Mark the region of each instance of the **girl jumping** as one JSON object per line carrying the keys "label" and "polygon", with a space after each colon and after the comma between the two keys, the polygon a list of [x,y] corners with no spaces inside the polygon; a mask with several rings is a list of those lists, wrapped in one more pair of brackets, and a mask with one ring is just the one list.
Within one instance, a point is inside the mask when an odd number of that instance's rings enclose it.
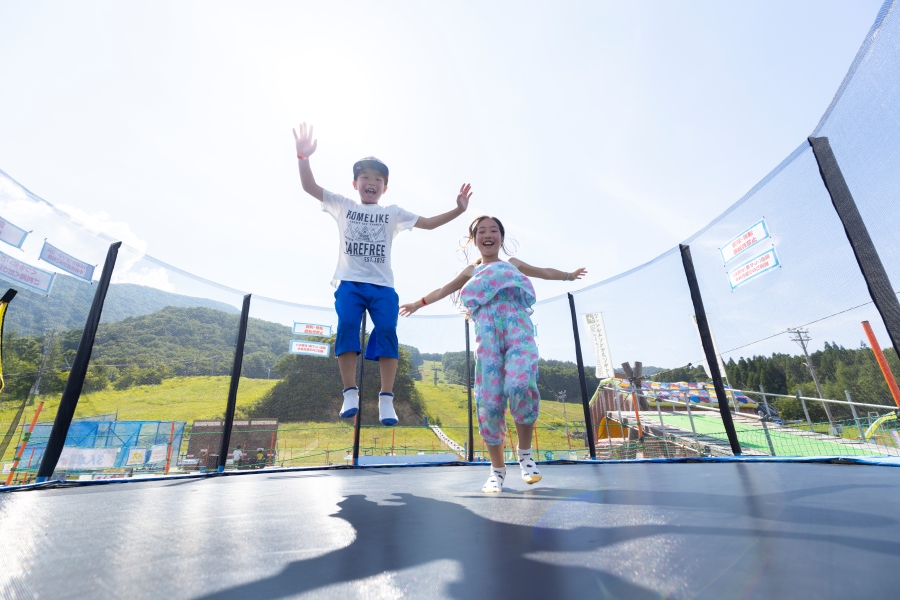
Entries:
{"label": "girl jumping", "polygon": [[539,413],[539,395],[537,384],[539,357],[530,316],[536,299],[529,277],[551,280],[574,281],[582,278],[587,272],[583,267],[570,272],[532,266],[512,257],[508,262],[498,257],[501,249],[510,254],[504,246],[505,230],[498,218],[481,215],[471,223],[465,247],[474,244],[481,256],[474,265],[469,265],[452,281],[415,302],[401,305],[400,314],[406,316],[459,290],[461,303],[467,308],[475,324],[477,349],[476,356],[475,393],[480,434],[488,448],[491,461],[491,474],[481,491],[487,493],[500,493],[506,476],[503,448],[506,432],[506,416],[507,402],[514,418],[518,438],[518,458],[523,480],[530,485],[542,479],[531,453],[531,443],[534,425]]}

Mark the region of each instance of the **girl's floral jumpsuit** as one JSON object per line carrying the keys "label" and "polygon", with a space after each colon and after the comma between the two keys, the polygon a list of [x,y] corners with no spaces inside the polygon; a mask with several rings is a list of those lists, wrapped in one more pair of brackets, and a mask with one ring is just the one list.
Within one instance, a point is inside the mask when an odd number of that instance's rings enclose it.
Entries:
{"label": "girl's floral jumpsuit", "polygon": [[531,281],[512,265],[503,260],[484,265],[477,265],[473,277],[463,286],[459,299],[468,309],[475,324],[477,349],[476,354],[475,392],[480,434],[487,445],[501,445],[504,441],[507,427],[505,418],[507,401],[515,423],[529,425],[535,422],[539,414],[538,369],[538,350],[534,339],[535,331],[530,316],[536,297]]}

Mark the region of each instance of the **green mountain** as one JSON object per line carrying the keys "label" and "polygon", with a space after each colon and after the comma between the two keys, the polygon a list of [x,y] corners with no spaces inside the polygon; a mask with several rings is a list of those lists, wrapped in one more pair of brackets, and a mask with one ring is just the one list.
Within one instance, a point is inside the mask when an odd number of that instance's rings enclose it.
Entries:
{"label": "green mountain", "polygon": [[[4,328],[21,336],[42,335],[47,329],[64,330],[79,329],[83,327],[97,286],[66,275],[57,275],[51,294],[47,296],[24,289],[17,288],[18,294],[9,307]],[[103,323],[120,321],[129,317],[149,314],[167,307],[205,307],[236,315],[240,312],[237,308],[214,300],[193,297],[162,291],[151,287],[124,283],[111,285],[104,304]]]}
{"label": "green mountain", "polygon": [[[177,376],[210,375],[229,375],[232,368],[240,315],[205,307],[168,307],[149,314],[125,318],[117,322],[100,324],[95,339],[85,391],[98,391],[111,386],[121,390],[136,385],[158,384],[164,379]],[[46,351],[46,361],[40,387],[41,393],[60,392],[64,386],[82,334],[80,326],[75,329],[36,336],[19,336],[11,327],[5,331],[3,365],[7,386],[0,400],[23,399],[37,378],[42,356]],[[243,361],[242,375],[254,378],[268,378],[278,358],[288,352],[292,328],[267,321],[250,318]]]}
{"label": "green mountain", "polygon": [[[168,307],[149,314],[126,318],[114,323],[102,323],[98,329],[92,354],[92,363],[116,366],[135,365],[139,366],[164,365],[171,367],[178,375],[224,375],[230,373],[239,325],[239,315],[204,307]],[[251,318],[248,322],[248,329],[244,352],[246,357],[260,353],[266,354],[273,367],[278,356],[288,352],[292,328],[267,321]],[[66,345],[66,350],[77,349],[77,339],[74,346]]]}
{"label": "green mountain", "polygon": [[[339,413],[342,402],[342,383],[336,360],[309,356],[288,354],[279,359],[276,369],[281,380],[247,411],[249,417],[277,418],[282,421],[291,422],[301,421],[340,422]],[[420,424],[425,413],[425,407],[409,373],[413,370],[409,351],[401,346],[397,374],[394,386],[395,399],[394,407],[403,425]],[[378,412],[375,400],[380,389],[380,376],[378,364],[367,360],[362,385],[363,395],[362,425],[374,425],[378,423]],[[334,336],[326,341],[334,343]]]}

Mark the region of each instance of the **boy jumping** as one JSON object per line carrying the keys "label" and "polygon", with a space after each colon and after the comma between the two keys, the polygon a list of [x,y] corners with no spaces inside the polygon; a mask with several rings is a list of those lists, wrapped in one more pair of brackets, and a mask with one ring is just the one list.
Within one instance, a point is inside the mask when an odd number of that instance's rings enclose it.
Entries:
{"label": "boy jumping", "polygon": [[361,352],[359,333],[363,312],[368,310],[375,328],[367,345],[365,358],[380,361],[381,391],[379,395],[379,420],[385,426],[397,425],[398,420],[393,404],[393,388],[399,357],[399,349],[396,331],[399,309],[399,300],[394,288],[391,260],[392,239],[399,233],[414,227],[431,230],[449,222],[466,211],[471,195],[471,185],[463,184],[456,200],[457,208],[433,217],[420,217],[395,205],[381,206],[377,203],[388,188],[389,168],[376,157],[365,157],[353,165],[353,186],[360,196],[359,202],[325,190],[317,184],[311,170],[309,158],[316,150],[317,140],[313,140],[313,128],[304,123],[294,132],[301,182],[304,190],[322,203],[322,209],[336,219],[342,248],[332,284],[336,286],[335,304],[338,320],[335,348],[344,389],[340,417],[349,418],[357,414],[359,407],[359,391],[355,380],[357,355]]}

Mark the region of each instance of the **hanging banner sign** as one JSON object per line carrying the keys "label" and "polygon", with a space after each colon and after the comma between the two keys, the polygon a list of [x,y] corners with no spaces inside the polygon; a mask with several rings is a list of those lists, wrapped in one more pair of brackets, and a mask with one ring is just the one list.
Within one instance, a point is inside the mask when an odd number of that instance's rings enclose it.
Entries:
{"label": "hanging banner sign", "polygon": [[771,249],[747,261],[728,273],[729,280],[732,290],[765,273],[781,265],[776,252],[774,246]]}
{"label": "hanging banner sign", "polygon": [[94,266],[81,261],[62,251],[45,241],[40,254],[39,258],[58,268],[79,278],[88,282],[92,281]]}
{"label": "hanging banner sign", "polygon": [[590,332],[594,345],[596,361],[596,377],[600,379],[610,378],[615,376],[610,349],[606,336],[605,329],[602,317],[602,313],[588,313],[584,314],[585,321]]}
{"label": "hanging banner sign", "polygon": [[55,274],[41,270],[19,261],[1,252],[0,253],[0,278],[4,279],[14,284],[48,296],[54,282]]}
{"label": "hanging banner sign", "polygon": [[332,329],[330,325],[322,325],[294,322],[292,333],[300,335],[325,336],[330,336],[332,333]]}
{"label": "hanging banner sign", "polygon": [[290,346],[290,354],[309,355],[324,357],[328,357],[330,353],[330,345],[299,340],[292,340]]}
{"label": "hanging banner sign", "polygon": [[747,250],[764,240],[771,237],[765,219],[762,219],[725,244],[720,250],[724,264],[726,264]]}
{"label": "hanging banner sign", "polygon": [[168,444],[156,444],[151,447],[150,455],[148,460],[145,462],[152,463],[156,463],[165,461],[167,457],[168,453]]}
{"label": "hanging banner sign", "polygon": [[132,448],[128,453],[126,463],[127,465],[144,464],[146,461],[146,456],[147,452],[145,448]]}
{"label": "hanging banner sign", "polygon": [[0,219],[0,240],[17,248],[21,248],[29,232],[26,231],[1,218]]}
{"label": "hanging banner sign", "polygon": [[84,448],[65,446],[56,465],[57,469],[73,470],[82,469],[95,469],[114,468],[119,448]]}

